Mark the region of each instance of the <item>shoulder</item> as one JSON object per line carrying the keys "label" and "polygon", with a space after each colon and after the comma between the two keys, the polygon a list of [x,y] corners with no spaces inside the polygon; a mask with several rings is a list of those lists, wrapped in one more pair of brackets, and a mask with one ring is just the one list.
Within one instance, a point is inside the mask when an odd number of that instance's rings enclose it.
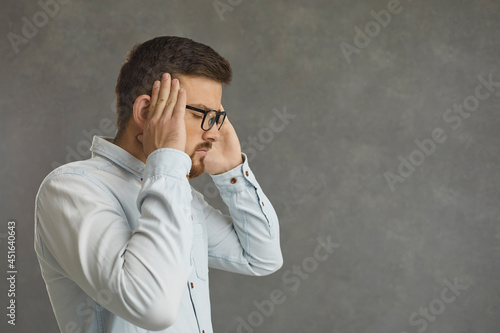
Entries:
{"label": "shoulder", "polygon": [[59,192],[77,192],[85,189],[96,188],[105,189],[102,183],[99,179],[98,175],[108,168],[112,167],[112,163],[105,159],[100,157],[96,157],[86,160],[71,162],[60,166],[51,171],[43,180],[40,185],[37,195],[37,198],[45,191],[50,188]]}

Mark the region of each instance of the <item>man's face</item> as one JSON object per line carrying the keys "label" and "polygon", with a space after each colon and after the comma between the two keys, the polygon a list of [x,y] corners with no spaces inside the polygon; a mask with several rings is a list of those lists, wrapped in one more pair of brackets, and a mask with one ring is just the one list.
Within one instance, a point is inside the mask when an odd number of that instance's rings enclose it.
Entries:
{"label": "man's face", "polygon": [[[211,149],[213,143],[219,140],[219,131],[216,123],[209,131],[204,131],[201,127],[203,116],[201,112],[186,109],[185,113],[186,135],[186,153],[191,157],[192,163],[192,167],[190,171],[189,177],[194,178],[203,174],[205,167],[203,162],[207,151]],[[205,110],[214,110],[221,111],[222,85],[218,82],[204,77],[180,75],[176,76],[180,82],[180,86],[186,90],[186,104],[192,106]]]}

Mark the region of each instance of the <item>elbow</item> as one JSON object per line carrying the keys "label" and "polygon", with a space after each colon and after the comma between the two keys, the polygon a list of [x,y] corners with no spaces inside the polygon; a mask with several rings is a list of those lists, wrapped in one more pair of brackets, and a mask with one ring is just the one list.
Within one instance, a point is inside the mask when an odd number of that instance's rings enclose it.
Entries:
{"label": "elbow", "polygon": [[123,301],[125,304],[123,318],[135,325],[143,329],[150,331],[162,331],[172,326],[176,321],[178,314],[182,297],[183,289],[179,288],[172,288],[168,291],[162,288],[158,288],[151,290],[127,294]]}
{"label": "elbow", "polygon": [[269,272],[267,275],[277,272],[283,265],[283,258],[280,252],[280,255],[276,260],[270,267]]}
{"label": "elbow", "polygon": [[161,331],[173,326],[177,319],[185,288],[185,283],[188,272],[183,272],[178,275],[161,278],[154,276],[148,279],[148,276],[143,275],[142,278],[127,271],[127,275],[122,279],[121,284],[120,300],[122,313],[116,311],[116,314],[135,325],[149,331]]}
{"label": "elbow", "polygon": [[266,276],[274,273],[278,271],[283,265],[283,258],[280,252],[280,255],[272,261],[269,262],[264,265],[260,266],[259,270],[254,270],[254,274],[257,276]]}
{"label": "elbow", "polygon": [[172,304],[173,302],[169,301],[163,297],[158,297],[156,300],[151,302],[146,306],[137,314],[140,319],[140,323],[137,325],[146,330],[153,331],[161,331],[173,326],[177,318],[179,308],[178,305],[180,304]]}
{"label": "elbow", "polygon": [[166,329],[170,327],[174,324],[177,317],[177,313],[167,312],[163,311],[159,311],[156,309],[151,309],[150,313],[146,314],[144,317],[144,329],[152,331],[161,331]]}

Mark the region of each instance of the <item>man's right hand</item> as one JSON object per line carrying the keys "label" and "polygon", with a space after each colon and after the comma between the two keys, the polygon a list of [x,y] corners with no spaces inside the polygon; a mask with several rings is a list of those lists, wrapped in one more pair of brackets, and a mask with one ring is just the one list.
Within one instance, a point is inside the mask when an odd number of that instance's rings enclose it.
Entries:
{"label": "man's right hand", "polygon": [[163,73],[161,81],[155,81],[153,86],[149,109],[148,116],[143,132],[137,138],[143,145],[144,152],[147,158],[154,150],[162,148],[172,148],[185,152],[186,144],[186,132],[184,119],[186,103],[186,93],[184,89],[180,89],[179,79],[172,79],[168,73]]}

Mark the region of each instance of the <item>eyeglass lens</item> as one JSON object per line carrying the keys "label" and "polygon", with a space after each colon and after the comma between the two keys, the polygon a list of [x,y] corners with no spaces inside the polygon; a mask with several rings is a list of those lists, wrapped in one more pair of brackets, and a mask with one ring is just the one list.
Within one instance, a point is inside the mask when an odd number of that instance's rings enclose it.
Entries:
{"label": "eyeglass lens", "polygon": [[225,115],[221,115],[217,118],[217,112],[215,111],[211,111],[206,114],[206,116],[205,121],[203,125],[203,127],[205,130],[209,130],[213,125],[216,120],[217,120],[217,121],[217,125],[219,125],[219,129],[222,122],[224,119]]}

